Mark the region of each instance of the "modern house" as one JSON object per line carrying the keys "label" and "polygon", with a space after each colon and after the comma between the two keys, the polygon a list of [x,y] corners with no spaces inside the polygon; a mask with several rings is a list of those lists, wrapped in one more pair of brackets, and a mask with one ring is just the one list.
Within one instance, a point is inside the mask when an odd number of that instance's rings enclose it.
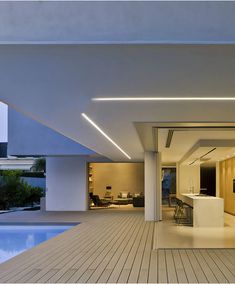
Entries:
{"label": "modern house", "polygon": [[9,112],[9,131],[8,154],[18,156],[47,156],[47,210],[66,210],[79,211],[88,209],[88,187],[89,179],[88,162],[110,161],[117,163],[142,163],[144,170],[145,220],[162,220],[162,167],[176,167],[177,180],[177,196],[188,193],[195,194],[205,187],[201,185],[202,165],[216,169],[214,178],[216,182],[211,194],[224,199],[225,211],[235,214],[235,198],[233,187],[234,154],[235,150],[234,91],[235,52],[234,43],[235,39],[233,10],[235,6],[234,2],[208,2],[126,1],[84,2],[79,1],[37,2],[0,2],[0,24],[5,28],[0,31],[1,89],[0,99],[12,107]]}
{"label": "modern house", "polygon": [[[0,283],[9,283],[212,283],[235,283],[235,114],[234,76],[235,72],[235,1],[47,1],[0,1],[0,101],[8,105],[8,141],[1,139],[0,156],[7,156],[19,159],[46,158],[46,202],[45,211],[17,211],[0,214],[0,229],[10,235],[16,224],[23,224],[10,241],[7,235],[2,251],[9,255],[8,244],[17,244],[20,234],[28,230],[25,248],[19,241],[17,253],[26,252],[0,265]],[[58,236],[31,249],[41,232],[39,227],[46,223],[45,235]],[[35,237],[29,229],[35,223]]]}

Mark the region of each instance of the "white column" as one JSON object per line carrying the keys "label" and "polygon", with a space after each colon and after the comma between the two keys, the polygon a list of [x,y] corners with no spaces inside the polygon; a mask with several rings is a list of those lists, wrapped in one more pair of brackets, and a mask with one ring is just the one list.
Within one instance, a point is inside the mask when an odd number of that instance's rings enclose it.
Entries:
{"label": "white column", "polygon": [[179,198],[180,198],[180,167],[179,163],[176,163],[176,197]]}
{"label": "white column", "polygon": [[156,198],[157,196],[156,203],[156,220],[158,221],[162,220],[162,174],[161,157],[161,153],[155,153],[156,161]]}
{"label": "white column", "polygon": [[87,165],[85,157],[70,157],[50,157],[46,158],[46,211],[84,211],[88,209],[87,177]]}
{"label": "white column", "polygon": [[161,184],[161,157],[160,153],[150,152],[145,152],[145,220],[148,221],[157,221],[161,220],[161,197],[162,193]]}

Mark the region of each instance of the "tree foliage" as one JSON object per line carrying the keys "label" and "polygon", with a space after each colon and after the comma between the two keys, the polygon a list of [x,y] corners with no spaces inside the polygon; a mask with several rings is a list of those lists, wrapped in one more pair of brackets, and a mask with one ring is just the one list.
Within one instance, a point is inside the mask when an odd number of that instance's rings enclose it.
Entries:
{"label": "tree foliage", "polygon": [[35,160],[33,166],[31,167],[31,171],[37,172],[41,172],[45,173],[46,171],[46,159],[44,158],[39,158]]}
{"label": "tree foliage", "polygon": [[38,187],[33,187],[31,186],[21,178],[22,171],[10,170],[6,170],[8,171],[3,171],[2,175],[0,178],[0,210],[7,210],[12,207],[20,207],[32,205],[35,203],[39,203],[40,199],[43,195],[43,189]]}

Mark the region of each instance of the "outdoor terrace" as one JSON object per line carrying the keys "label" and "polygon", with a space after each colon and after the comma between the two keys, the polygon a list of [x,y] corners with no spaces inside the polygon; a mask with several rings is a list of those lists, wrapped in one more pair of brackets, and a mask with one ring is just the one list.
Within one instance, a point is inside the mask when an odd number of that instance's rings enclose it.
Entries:
{"label": "outdoor terrace", "polygon": [[148,283],[168,283],[193,283],[197,282],[204,283],[235,283],[235,249],[182,249],[178,248],[172,249],[161,248],[153,250],[157,227],[154,222],[145,222],[143,211],[139,209],[125,210],[125,206],[120,209],[109,209],[91,210],[87,212],[43,212],[38,211],[32,212],[17,212],[0,215],[0,223],[45,223],[80,222],[82,223],[58,236],[31,249],[0,265],[0,283],[7,283],[82,283],[86,282],[91,283]]}

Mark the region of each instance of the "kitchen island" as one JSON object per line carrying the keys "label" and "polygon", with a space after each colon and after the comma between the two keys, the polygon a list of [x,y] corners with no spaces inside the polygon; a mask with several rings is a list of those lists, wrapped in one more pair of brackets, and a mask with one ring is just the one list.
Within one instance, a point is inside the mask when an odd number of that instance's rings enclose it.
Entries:
{"label": "kitchen island", "polygon": [[181,194],[181,198],[183,202],[193,207],[193,226],[196,227],[223,227],[224,225],[224,200],[221,198],[216,197],[212,196],[203,195],[195,194]]}

